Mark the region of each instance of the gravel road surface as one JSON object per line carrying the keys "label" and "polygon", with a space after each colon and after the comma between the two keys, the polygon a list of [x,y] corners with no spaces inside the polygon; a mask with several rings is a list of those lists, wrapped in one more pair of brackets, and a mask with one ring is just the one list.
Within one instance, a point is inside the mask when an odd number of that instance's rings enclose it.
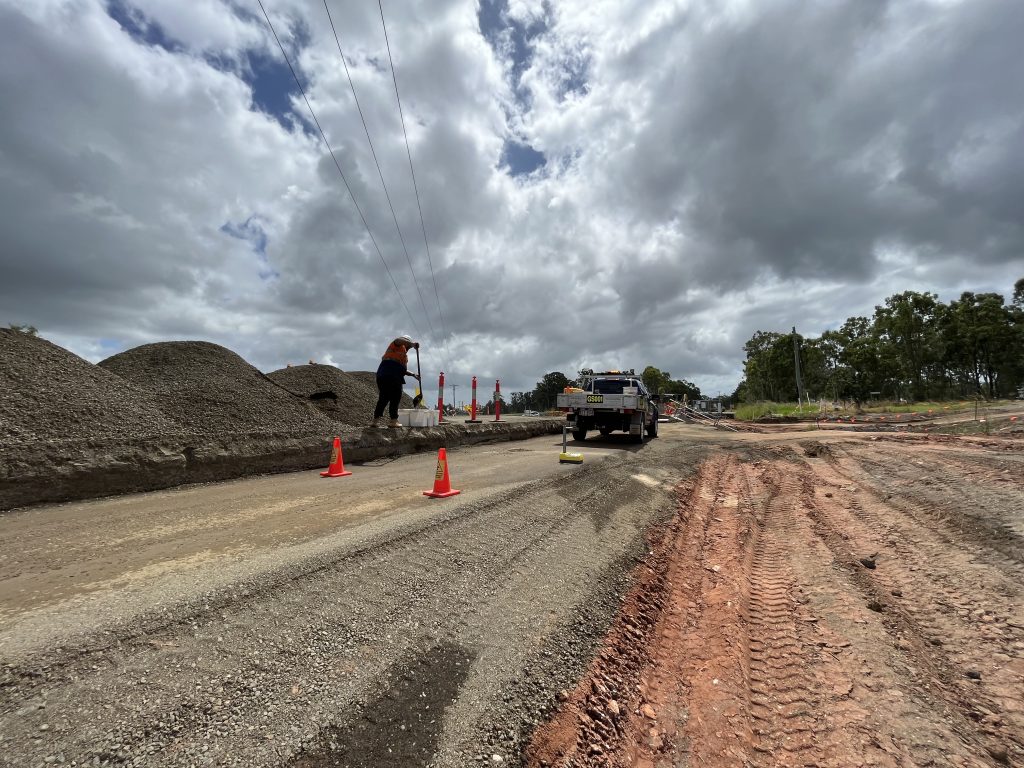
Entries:
{"label": "gravel road surface", "polygon": [[353,466],[353,477],[332,480],[300,473],[26,510],[0,516],[0,765],[253,765],[451,766],[518,761],[523,741],[549,711],[559,690],[573,685],[617,609],[629,572],[646,553],[644,530],[674,509],[674,486],[694,472],[706,449],[691,439],[667,436],[640,447],[618,440],[584,445],[584,466],[558,465],[559,442],[552,437],[452,451],[449,457],[457,498],[434,501],[420,495],[433,481],[434,457],[422,455]]}

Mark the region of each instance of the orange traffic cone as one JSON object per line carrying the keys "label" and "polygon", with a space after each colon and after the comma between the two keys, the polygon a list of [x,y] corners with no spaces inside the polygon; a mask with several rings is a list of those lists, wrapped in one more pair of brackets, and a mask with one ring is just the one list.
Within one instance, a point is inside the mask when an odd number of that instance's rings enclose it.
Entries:
{"label": "orange traffic cone", "polygon": [[342,453],[341,442],[339,437],[335,437],[332,452],[330,465],[327,471],[320,473],[322,477],[341,477],[350,475],[353,473],[344,469]]}
{"label": "orange traffic cone", "polygon": [[432,491],[424,491],[423,495],[435,498],[443,498],[453,496],[459,494],[460,490],[452,489],[451,484],[446,453],[446,449],[442,447],[439,450],[434,486]]}

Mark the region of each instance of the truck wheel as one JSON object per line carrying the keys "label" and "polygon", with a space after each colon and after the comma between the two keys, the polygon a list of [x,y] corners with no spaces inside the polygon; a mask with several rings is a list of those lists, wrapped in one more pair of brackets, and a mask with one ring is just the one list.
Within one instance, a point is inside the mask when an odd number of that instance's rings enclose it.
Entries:
{"label": "truck wheel", "polygon": [[647,425],[646,432],[647,430],[647,435],[651,438],[656,438],[658,435],[658,423],[657,416],[655,416],[651,423]]}
{"label": "truck wheel", "polygon": [[586,429],[573,429],[572,436],[575,441],[583,441],[586,439],[587,431]]}
{"label": "truck wheel", "polygon": [[613,429],[609,427],[600,427],[599,430],[601,435],[607,437],[612,433]]}

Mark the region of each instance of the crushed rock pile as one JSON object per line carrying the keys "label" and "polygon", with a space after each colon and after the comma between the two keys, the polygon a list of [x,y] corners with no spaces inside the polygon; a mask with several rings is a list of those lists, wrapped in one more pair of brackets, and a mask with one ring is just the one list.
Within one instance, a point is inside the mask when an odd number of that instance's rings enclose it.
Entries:
{"label": "crushed rock pile", "polygon": [[147,393],[111,372],[91,363],[48,341],[19,331],[0,329],[0,440],[11,442],[80,439],[115,439],[134,440],[155,435],[184,433],[182,426],[162,413],[151,401]]}
{"label": "crushed rock pile", "polygon": [[368,386],[363,378],[354,376],[334,366],[314,363],[283,368],[266,374],[271,380],[298,396],[307,399],[327,417],[348,425],[363,426],[370,420],[378,395],[375,383]]}
{"label": "crushed rock pile", "polygon": [[167,416],[197,434],[265,433],[270,434],[292,434],[329,433],[332,425],[316,408],[277,384],[232,351],[213,343],[197,341],[147,343],[99,362],[101,367],[131,382],[149,394],[152,403]]}
{"label": "crushed rock pile", "polygon": [[[376,402],[377,396],[376,373],[369,371],[348,371],[347,375],[357,380],[362,382],[373,391],[373,402],[370,409]],[[400,408],[413,408],[413,398],[404,391],[400,403]],[[411,382],[415,388],[415,379],[405,381],[407,385]]]}

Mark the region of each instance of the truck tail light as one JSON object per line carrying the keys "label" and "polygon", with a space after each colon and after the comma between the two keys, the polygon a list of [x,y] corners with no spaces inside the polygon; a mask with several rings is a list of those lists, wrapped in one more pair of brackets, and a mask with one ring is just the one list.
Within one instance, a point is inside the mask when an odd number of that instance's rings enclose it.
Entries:
{"label": "truck tail light", "polygon": [[623,413],[627,414],[631,414],[634,413],[634,409],[628,408],[624,409],[623,408]]}

